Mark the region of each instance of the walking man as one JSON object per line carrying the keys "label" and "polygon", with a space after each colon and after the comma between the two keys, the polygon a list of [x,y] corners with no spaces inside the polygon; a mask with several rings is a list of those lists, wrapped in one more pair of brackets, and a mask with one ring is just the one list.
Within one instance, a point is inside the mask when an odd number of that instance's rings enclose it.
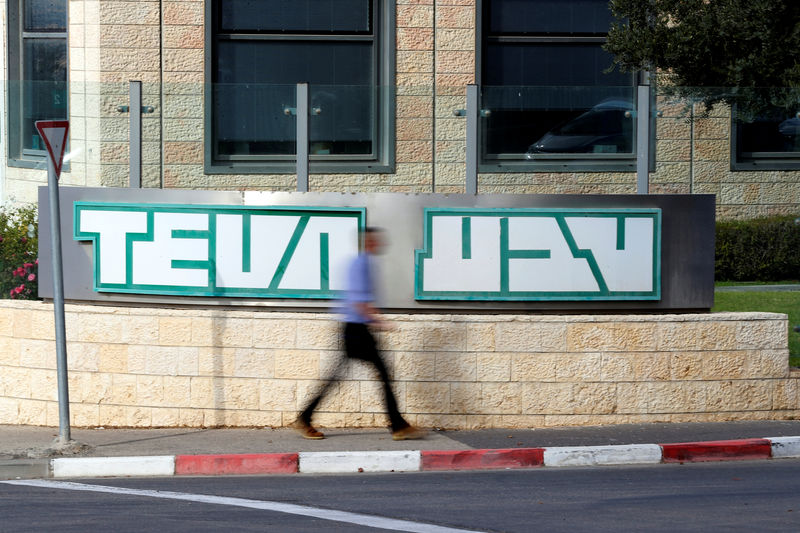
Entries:
{"label": "walking man", "polygon": [[[390,421],[392,436],[394,440],[418,439],[424,437],[424,433],[410,425],[399,412],[386,367],[378,351],[371,329],[386,329],[386,325],[379,317],[375,303],[373,264],[373,256],[381,252],[384,244],[382,230],[368,226],[362,231],[363,243],[363,250],[348,266],[346,294],[343,303],[343,330],[346,358],[366,361],[373,365],[378,372],[382,381],[386,408]],[[305,439],[324,439],[324,434],[313,427],[311,421],[313,413],[336,377],[341,361],[332,377],[327,381],[320,392],[308,405],[292,425]]]}

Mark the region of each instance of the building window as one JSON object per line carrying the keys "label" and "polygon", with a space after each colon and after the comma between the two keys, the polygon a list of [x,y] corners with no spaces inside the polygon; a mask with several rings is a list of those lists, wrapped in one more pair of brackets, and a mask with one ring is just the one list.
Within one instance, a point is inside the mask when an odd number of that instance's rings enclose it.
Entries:
{"label": "building window", "polygon": [[753,120],[744,119],[738,116],[734,108],[733,119],[732,166],[733,170],[785,170],[800,169],[800,113],[792,114],[786,111],[777,111],[773,114],[760,116]]}
{"label": "building window", "polygon": [[391,163],[388,136],[393,134],[393,75],[394,9],[387,0],[213,0],[211,4],[212,50],[209,69],[212,81],[208,120],[212,133],[206,150],[209,172],[293,172],[296,149],[296,118],[289,112],[295,106],[296,83],[309,83],[311,114],[309,125],[311,172],[321,172],[386,170]]}
{"label": "building window", "polygon": [[8,131],[9,163],[21,166],[39,165],[46,158],[46,148],[35,127],[35,122],[39,120],[67,120],[67,0],[9,0],[8,5],[8,66],[9,80]]}
{"label": "building window", "polygon": [[612,65],[612,56],[601,48],[613,18],[607,0],[482,0],[480,79],[482,86],[482,167],[483,171],[580,170],[632,170],[635,166],[635,92],[633,75],[606,71]]}

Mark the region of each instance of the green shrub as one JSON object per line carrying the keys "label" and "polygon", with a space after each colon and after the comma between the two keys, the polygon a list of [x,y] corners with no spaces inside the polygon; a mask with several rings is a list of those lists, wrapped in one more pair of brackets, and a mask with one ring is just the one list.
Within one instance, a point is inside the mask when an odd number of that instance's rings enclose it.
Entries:
{"label": "green shrub", "polygon": [[38,231],[37,210],[35,205],[18,207],[0,207],[0,297],[6,298],[29,299],[38,299]]}
{"label": "green shrub", "polygon": [[716,224],[716,243],[715,276],[716,281],[772,281],[795,280],[800,278],[800,223],[795,223],[795,216],[777,216],[741,221],[721,221]]}

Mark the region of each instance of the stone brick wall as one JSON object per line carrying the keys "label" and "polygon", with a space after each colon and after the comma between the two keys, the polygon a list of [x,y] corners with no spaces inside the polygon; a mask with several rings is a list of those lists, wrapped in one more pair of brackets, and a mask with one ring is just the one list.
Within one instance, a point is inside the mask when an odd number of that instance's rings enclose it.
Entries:
{"label": "stone brick wall", "polygon": [[[764,312],[684,315],[392,315],[396,329],[384,334],[383,343],[401,410],[419,426],[452,428],[531,427],[646,422],[673,422],[792,418],[800,415],[800,372],[788,369],[787,316]],[[72,425],[137,427],[282,426],[292,421],[323,377],[329,375],[341,354],[336,322],[328,314],[68,305],[66,312]],[[58,414],[52,305],[3,299],[0,303],[0,424],[58,425]],[[316,421],[321,426],[368,427],[385,425],[379,381],[363,366],[353,363],[322,406]]]}
{"label": "stone brick wall", "polygon": [[[61,183],[86,186],[126,186],[128,182],[128,114],[118,112],[116,107],[127,103],[127,80],[136,79],[144,81],[144,103],[156,110],[143,118],[143,184],[148,187],[238,190],[295,190],[294,174],[205,174],[203,161],[206,136],[204,121],[205,46],[204,0],[70,0],[69,59],[72,161]],[[452,114],[465,106],[465,85],[476,81],[476,0],[396,0],[396,171],[391,173],[311,175],[310,188],[315,191],[402,192],[464,192],[466,119]],[[716,193],[720,218],[745,218],[773,214],[800,214],[800,171],[730,171],[730,112],[724,107],[691,124],[685,119],[683,105],[662,101],[658,102],[663,116],[657,119],[656,165],[651,177],[652,193]],[[479,176],[480,193],[612,194],[636,192],[636,177],[634,172],[550,172],[544,173],[484,173]],[[36,201],[36,187],[46,182],[44,169],[7,168],[4,195],[22,203]]]}

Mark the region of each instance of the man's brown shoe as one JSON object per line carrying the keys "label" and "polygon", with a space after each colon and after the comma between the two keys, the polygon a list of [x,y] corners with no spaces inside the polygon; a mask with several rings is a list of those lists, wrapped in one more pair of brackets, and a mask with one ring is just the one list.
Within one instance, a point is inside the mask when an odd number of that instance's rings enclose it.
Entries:
{"label": "man's brown shoe", "polygon": [[397,441],[406,440],[415,440],[425,438],[426,432],[412,426],[408,426],[404,428],[392,432],[392,436],[393,440]]}
{"label": "man's brown shoe", "polygon": [[296,430],[303,438],[307,439],[316,440],[320,440],[325,438],[324,434],[311,426],[310,424],[306,423],[300,419],[295,420],[289,427]]}

